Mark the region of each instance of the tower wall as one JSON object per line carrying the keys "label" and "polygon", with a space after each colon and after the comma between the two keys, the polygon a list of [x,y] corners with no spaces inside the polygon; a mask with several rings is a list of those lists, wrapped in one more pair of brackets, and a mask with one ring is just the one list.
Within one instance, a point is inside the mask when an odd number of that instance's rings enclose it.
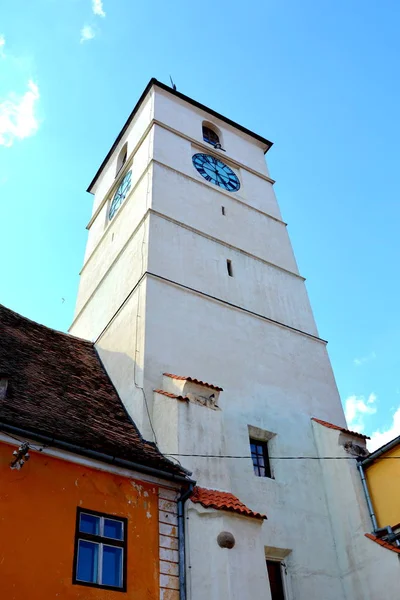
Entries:
{"label": "tower wall", "polygon": [[[81,281],[76,316],[70,332],[96,340],[97,350],[122,400],[146,439],[155,439],[166,454],[185,454],[178,459],[203,486],[231,491],[252,508],[269,516],[259,530],[257,545],[286,556],[294,600],[343,598],[343,593],[328,506],[310,420],[313,415],[344,426],[345,420],[324,341],[319,339],[303,278],[299,274],[285,224],[282,220],[263,154],[265,146],[253,137],[155,85],[120,141],[95,185],[95,208],[89,230],[89,241]],[[162,389],[164,372],[190,376],[222,386],[218,411],[181,402],[172,408],[171,400],[154,395],[154,389]],[[204,180],[192,165],[193,153],[210,153],[229,165],[242,183],[238,192],[230,193]],[[255,477],[249,453],[249,425],[269,434],[273,478]],[[108,221],[108,209],[119,180],[114,174],[119,149],[128,141],[128,159],[124,172],[132,165],[132,188],[112,220]],[[218,130],[225,153],[202,141],[202,122],[212,123]],[[257,574],[253,597],[264,598],[265,574]],[[308,456],[312,460],[282,460],[282,458]],[[231,261],[233,276],[228,276],[227,260]],[[195,575],[201,580],[208,573],[199,571]],[[213,458],[197,456],[212,451]],[[233,558],[227,567],[232,570]]]}

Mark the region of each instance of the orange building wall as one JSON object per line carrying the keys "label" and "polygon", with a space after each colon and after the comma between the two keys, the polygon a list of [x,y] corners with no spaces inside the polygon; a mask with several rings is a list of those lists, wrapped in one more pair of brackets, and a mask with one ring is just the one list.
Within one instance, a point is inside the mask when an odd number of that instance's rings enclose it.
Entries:
{"label": "orange building wall", "polygon": [[[159,592],[158,487],[154,485],[89,468],[31,451],[31,458],[20,471],[11,470],[9,466],[15,446],[0,442],[0,600],[58,600],[76,599],[95,600],[122,600],[126,598],[138,600],[158,600]],[[117,516],[128,518],[127,593],[72,584],[76,510],[78,506]]]}
{"label": "orange building wall", "polygon": [[396,447],[384,454],[382,459],[378,459],[366,468],[366,477],[369,491],[379,527],[394,526],[400,522],[400,443]]}

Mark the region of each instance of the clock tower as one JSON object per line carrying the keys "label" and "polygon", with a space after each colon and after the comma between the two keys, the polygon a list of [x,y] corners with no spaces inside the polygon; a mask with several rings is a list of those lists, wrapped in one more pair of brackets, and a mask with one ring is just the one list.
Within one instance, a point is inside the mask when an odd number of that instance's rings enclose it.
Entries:
{"label": "clock tower", "polygon": [[[317,458],[311,417],[346,426],[324,339],[319,338],[303,279],[298,269],[264,156],[273,145],[268,140],[152,78],[87,190],[95,196],[71,333],[94,341],[101,359],[126,408],[145,438],[155,441],[162,452],[176,458],[191,471],[199,486],[232,493],[268,519],[259,524],[238,516],[240,523],[210,518],[209,508],[189,502],[188,532],[191,554],[187,559],[191,564],[191,598],[268,598],[267,557],[270,583],[278,563],[277,588],[270,598],[339,600],[343,595],[329,513],[318,460],[283,460],[287,457],[309,456]],[[221,528],[234,531],[235,549],[223,550],[214,542]],[[220,586],[218,594],[206,577],[211,572]]]}

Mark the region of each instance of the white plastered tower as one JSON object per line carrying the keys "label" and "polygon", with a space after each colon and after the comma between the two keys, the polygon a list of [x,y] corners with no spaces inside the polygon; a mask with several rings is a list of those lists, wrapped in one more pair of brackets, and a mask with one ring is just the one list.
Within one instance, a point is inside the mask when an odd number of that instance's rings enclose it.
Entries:
{"label": "white plastered tower", "polygon": [[[302,275],[298,271],[287,230],[280,213],[264,157],[270,142],[152,79],[99,170],[89,189],[95,196],[74,321],[69,332],[94,341],[101,358],[130,415],[146,438],[156,440],[162,452],[176,455],[201,486],[232,492],[253,509],[269,516],[259,527],[238,516],[237,533],[242,542],[231,554],[212,545],[205,555],[195,545],[195,539],[206,545],[208,532],[215,534],[220,526],[208,510],[189,503],[192,562],[190,591],[192,600],[228,598],[269,598],[264,554],[287,563],[286,599],[340,600],[344,596],[319,460],[282,460],[278,457],[316,456],[311,416],[345,426],[345,420],[324,341],[319,338]],[[207,153],[228,165],[240,180],[240,189],[233,193],[207,181],[195,168],[191,159],[195,153]],[[273,478],[255,476],[251,458],[226,459],[217,456],[249,456],[249,436],[268,440]],[[109,207],[123,177],[131,170],[130,190],[110,221]],[[202,127],[205,123],[219,134],[221,150],[203,141]],[[219,586],[204,587],[204,577],[212,570]],[[195,378],[198,382],[170,377],[166,373]],[[127,144],[127,161],[119,168]]]}

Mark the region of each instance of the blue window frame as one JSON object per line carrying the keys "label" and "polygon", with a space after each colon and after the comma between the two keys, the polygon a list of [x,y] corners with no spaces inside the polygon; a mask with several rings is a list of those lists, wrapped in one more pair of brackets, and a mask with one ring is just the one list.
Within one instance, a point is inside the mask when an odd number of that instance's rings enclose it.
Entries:
{"label": "blue window frame", "polygon": [[255,475],[261,477],[265,477],[272,478],[272,474],[270,464],[268,448],[268,443],[264,441],[255,440],[250,438],[250,443],[251,453],[254,471]]}
{"label": "blue window frame", "polygon": [[118,591],[126,591],[127,537],[127,519],[122,517],[116,517],[78,507],[77,512],[75,542],[75,551],[73,573],[73,583],[81,585],[111,589]]}

